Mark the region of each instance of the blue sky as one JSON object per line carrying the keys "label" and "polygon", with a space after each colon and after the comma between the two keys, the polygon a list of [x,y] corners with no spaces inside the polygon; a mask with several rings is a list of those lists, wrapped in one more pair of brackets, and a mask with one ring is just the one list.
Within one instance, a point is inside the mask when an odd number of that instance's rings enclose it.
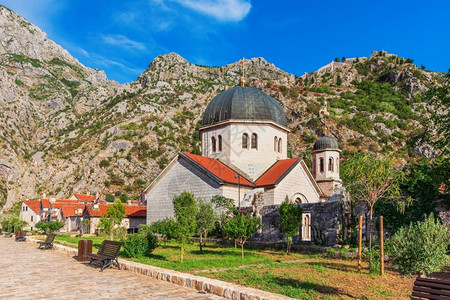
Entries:
{"label": "blue sky", "polygon": [[105,70],[109,78],[123,83],[135,80],[157,55],[176,52],[192,63],[213,66],[219,66],[234,62],[242,58],[263,57],[285,71],[298,75],[316,70],[336,57],[370,56],[372,50],[383,50],[413,59],[418,66],[422,64],[429,70],[446,72],[450,67],[450,0],[408,1],[383,1],[289,0],[283,1],[251,0],[48,0],[0,0],[0,4],[9,7],[46,32],[50,38],[65,48],[85,66]]}

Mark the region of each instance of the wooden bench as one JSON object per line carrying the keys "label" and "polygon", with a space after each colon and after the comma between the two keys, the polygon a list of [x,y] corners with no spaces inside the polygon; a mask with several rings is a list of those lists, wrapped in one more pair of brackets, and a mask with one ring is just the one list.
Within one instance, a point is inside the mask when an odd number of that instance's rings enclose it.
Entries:
{"label": "wooden bench", "polygon": [[39,247],[37,248],[42,249],[51,249],[53,248],[53,244],[56,234],[54,233],[49,233],[45,241],[38,241]]}
{"label": "wooden bench", "polygon": [[94,253],[89,253],[85,255],[90,258],[89,266],[95,261],[100,261],[103,265],[101,271],[112,264],[118,267],[120,271],[120,266],[118,262],[118,255],[121,247],[123,243],[115,241],[108,240],[104,240],[101,245],[99,250],[96,254]]}
{"label": "wooden bench", "polygon": [[26,241],[26,232],[22,231],[18,231],[17,233],[16,231],[15,240],[16,241]]}
{"label": "wooden bench", "polygon": [[425,278],[417,277],[414,283],[412,295],[412,299],[434,299],[439,300],[450,299],[450,281],[438,279]]}

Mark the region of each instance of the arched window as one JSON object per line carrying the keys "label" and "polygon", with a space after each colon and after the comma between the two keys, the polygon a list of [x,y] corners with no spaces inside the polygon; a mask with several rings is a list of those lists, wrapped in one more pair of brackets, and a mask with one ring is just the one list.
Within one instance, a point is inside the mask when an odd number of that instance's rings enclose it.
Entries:
{"label": "arched window", "polygon": [[282,151],[282,141],[281,137],[278,141],[278,152],[281,153]]}
{"label": "arched window", "polygon": [[304,241],[310,241],[311,239],[311,218],[310,213],[306,213],[302,215],[302,234],[301,239]]}
{"label": "arched window", "polygon": [[277,146],[278,139],[275,135],[274,140],[274,150],[276,153],[277,150],[277,148],[278,144]]}
{"label": "arched window", "polygon": [[323,173],[324,171],[324,159],[322,158],[321,157],[319,161],[320,167],[319,165],[320,169],[320,172]]}
{"label": "arched window", "polygon": [[248,149],[248,134],[246,133],[245,132],[242,136],[242,149]]}
{"label": "arched window", "polygon": [[218,151],[221,152],[222,150],[222,137],[220,134],[218,137]]}
{"label": "arched window", "polygon": [[329,171],[333,172],[334,170],[334,161],[333,157],[330,157],[329,160],[328,167],[328,171]]}
{"label": "arched window", "polygon": [[215,137],[211,137],[212,151],[212,152],[216,152],[216,141]]}
{"label": "arched window", "polygon": [[251,143],[251,148],[253,149],[257,149],[258,142],[257,139],[257,134],[255,133],[252,134]]}

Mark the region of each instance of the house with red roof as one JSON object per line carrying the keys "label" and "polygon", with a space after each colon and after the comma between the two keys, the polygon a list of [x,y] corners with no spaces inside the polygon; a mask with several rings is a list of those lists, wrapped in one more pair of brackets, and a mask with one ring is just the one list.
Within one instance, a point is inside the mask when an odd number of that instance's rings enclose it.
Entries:
{"label": "house with red roof", "polygon": [[[205,109],[199,134],[202,142],[200,155],[184,152],[178,154],[161,173],[142,193],[140,201],[147,204],[147,223],[174,216],[172,199],[184,191],[192,192],[196,198],[201,198],[207,201],[217,195],[233,199],[237,208],[252,209],[255,214],[259,214],[266,208],[279,206],[286,198],[304,207],[303,226],[300,239],[304,241],[312,241],[311,226],[316,226],[319,230],[330,231],[324,224],[323,219],[329,218],[322,213],[315,214],[317,205],[341,198],[334,191],[342,186],[339,176],[340,151],[335,139],[326,135],[315,143],[312,155],[312,171],[302,158],[288,158],[288,135],[290,131],[287,125],[288,121],[282,107],[275,99],[254,87],[237,86],[215,96]],[[273,229],[263,229],[263,233]]]}
{"label": "house with red roof", "polygon": [[73,204],[61,205],[59,210],[61,218],[60,221],[65,223],[64,227],[61,231],[71,232],[80,230],[82,226],[83,215],[86,205],[83,203],[79,203],[77,204]]}
{"label": "house with red roof", "polygon": [[39,222],[41,221],[41,216],[40,201],[38,200],[24,200],[22,203],[20,210],[19,217],[22,220],[26,221],[29,224],[23,229],[26,230],[34,230],[36,229],[35,225]]}

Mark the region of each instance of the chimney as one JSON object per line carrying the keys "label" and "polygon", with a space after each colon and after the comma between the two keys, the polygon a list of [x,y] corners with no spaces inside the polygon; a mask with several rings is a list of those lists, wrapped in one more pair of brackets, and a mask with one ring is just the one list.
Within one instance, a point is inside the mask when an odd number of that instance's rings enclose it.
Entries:
{"label": "chimney", "polygon": [[99,205],[97,204],[93,204],[92,207],[93,210],[99,210]]}
{"label": "chimney", "polygon": [[131,200],[127,200],[127,205],[131,205]]}
{"label": "chimney", "polygon": [[89,190],[85,193],[88,195],[90,195],[90,191]]}
{"label": "chimney", "polygon": [[42,196],[44,200],[45,198],[46,200],[46,196],[47,196],[45,192],[44,192]]}
{"label": "chimney", "polygon": [[50,202],[53,203],[56,201],[56,198],[50,198]]}

